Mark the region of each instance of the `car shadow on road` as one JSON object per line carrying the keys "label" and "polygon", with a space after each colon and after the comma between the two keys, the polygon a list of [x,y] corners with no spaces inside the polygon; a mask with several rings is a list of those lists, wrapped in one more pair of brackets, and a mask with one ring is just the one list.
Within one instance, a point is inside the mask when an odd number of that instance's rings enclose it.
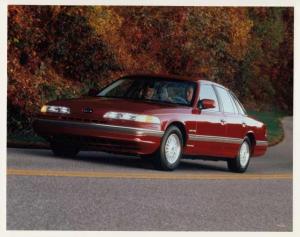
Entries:
{"label": "car shadow on road", "polygon": [[223,165],[223,163],[221,160],[218,164],[218,162],[212,162],[216,164],[205,164],[205,161],[193,160],[182,160],[180,165],[178,168],[178,169],[183,170],[190,170],[215,171],[228,172],[227,165],[219,166],[221,163],[221,161]]}
{"label": "car shadow on road", "polygon": [[[88,163],[92,163],[96,165],[105,165],[107,169],[107,167],[121,168],[129,168],[153,171],[155,170],[150,158],[146,160],[136,156],[131,156],[114,154],[101,152],[80,152],[77,156],[72,158],[66,157],[55,157],[50,150],[27,150],[25,149],[21,151],[27,155],[30,155],[31,159],[36,157],[38,159],[44,158],[47,159],[56,159],[58,162],[63,161],[81,162]],[[226,166],[220,166],[218,162],[213,162],[213,164],[205,164],[205,161],[183,159],[180,164],[174,172],[183,171],[210,171],[214,172],[217,171],[224,172],[228,172]]]}

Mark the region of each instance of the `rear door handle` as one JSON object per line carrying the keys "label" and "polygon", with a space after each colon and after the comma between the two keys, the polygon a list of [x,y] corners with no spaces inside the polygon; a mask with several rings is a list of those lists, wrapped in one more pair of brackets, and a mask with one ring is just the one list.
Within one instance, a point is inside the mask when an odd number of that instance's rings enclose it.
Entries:
{"label": "rear door handle", "polygon": [[244,121],[242,124],[243,127],[246,127],[246,123]]}
{"label": "rear door handle", "polygon": [[224,119],[221,119],[220,121],[223,126],[226,122]]}

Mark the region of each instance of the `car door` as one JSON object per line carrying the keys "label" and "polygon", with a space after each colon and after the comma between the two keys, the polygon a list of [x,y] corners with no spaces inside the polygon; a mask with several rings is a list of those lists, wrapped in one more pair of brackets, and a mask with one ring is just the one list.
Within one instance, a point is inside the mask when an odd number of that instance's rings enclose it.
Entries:
{"label": "car door", "polygon": [[196,124],[196,134],[193,138],[196,144],[196,149],[195,150],[198,154],[210,156],[222,156],[223,150],[223,139],[226,133],[226,128],[223,122],[223,114],[215,91],[212,85],[208,84],[200,83],[200,91],[199,100],[206,99],[211,99],[215,101],[215,108],[207,109],[201,109],[200,115],[197,115]]}
{"label": "car door", "polygon": [[218,97],[221,101],[224,115],[223,120],[225,128],[225,135],[226,139],[224,139],[223,146],[223,156],[228,157],[235,157],[242,142],[245,128],[245,124],[244,124],[234,101],[229,91],[222,87],[218,86],[214,86],[216,90]]}

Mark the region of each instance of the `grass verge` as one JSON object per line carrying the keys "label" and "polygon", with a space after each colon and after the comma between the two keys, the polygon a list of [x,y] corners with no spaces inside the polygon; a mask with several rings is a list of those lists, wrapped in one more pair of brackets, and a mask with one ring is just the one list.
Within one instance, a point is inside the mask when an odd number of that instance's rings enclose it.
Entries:
{"label": "grass verge", "polygon": [[282,140],[284,136],[284,132],[282,127],[281,120],[284,116],[287,116],[287,114],[282,112],[274,111],[268,112],[248,111],[248,114],[253,117],[262,122],[266,124],[268,133],[268,141],[270,146],[274,145],[278,143]]}
{"label": "grass verge", "polygon": [[36,135],[28,134],[8,134],[7,139],[7,147],[24,148],[48,148],[49,145],[48,144],[43,138]]}

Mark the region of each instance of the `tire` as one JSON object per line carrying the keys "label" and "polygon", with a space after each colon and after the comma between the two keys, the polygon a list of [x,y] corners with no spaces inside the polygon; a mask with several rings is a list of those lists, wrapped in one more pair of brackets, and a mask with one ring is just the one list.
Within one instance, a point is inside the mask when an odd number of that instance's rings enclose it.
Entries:
{"label": "tire", "polygon": [[56,156],[63,157],[67,157],[71,158],[76,156],[78,154],[79,150],[79,148],[77,146],[67,145],[63,143],[54,141],[52,141],[50,145],[53,153]]}
{"label": "tire", "polygon": [[244,173],[247,169],[250,161],[251,155],[251,143],[249,139],[247,138],[245,138],[240,147],[236,158],[234,159],[230,159],[227,161],[228,169],[233,172],[240,173]]}
{"label": "tire", "polygon": [[181,156],[182,156],[183,145],[183,141],[182,134],[178,127],[174,126],[170,126],[165,133],[162,139],[161,144],[159,149],[155,155],[154,164],[156,168],[162,170],[171,171],[173,170],[179,165]]}

